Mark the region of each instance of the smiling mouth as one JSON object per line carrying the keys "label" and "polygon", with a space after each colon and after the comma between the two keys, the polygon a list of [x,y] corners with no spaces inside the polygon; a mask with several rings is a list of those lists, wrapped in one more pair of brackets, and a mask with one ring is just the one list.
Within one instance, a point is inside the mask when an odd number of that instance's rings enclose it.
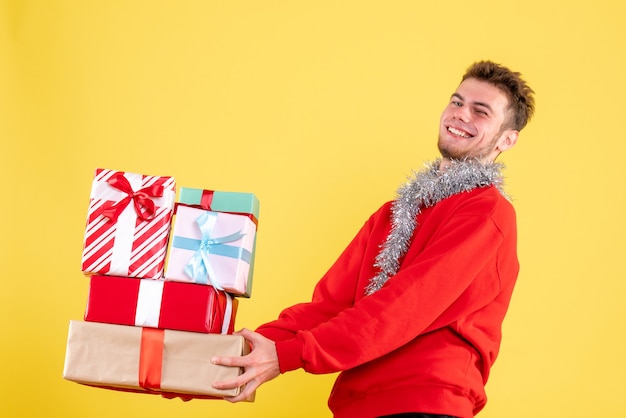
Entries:
{"label": "smiling mouth", "polygon": [[459,136],[465,138],[471,138],[471,135],[463,131],[452,127],[448,127],[447,130],[451,133],[457,136]]}

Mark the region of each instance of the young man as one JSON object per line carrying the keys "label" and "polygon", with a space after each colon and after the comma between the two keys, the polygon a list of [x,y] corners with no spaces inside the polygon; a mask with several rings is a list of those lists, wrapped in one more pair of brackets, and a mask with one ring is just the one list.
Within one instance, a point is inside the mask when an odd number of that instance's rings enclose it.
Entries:
{"label": "young man", "polygon": [[516,252],[516,223],[514,209],[502,192],[501,165],[494,162],[497,156],[515,145],[520,131],[532,116],[534,109],[533,92],[517,73],[492,62],[482,61],[470,66],[441,116],[438,145],[441,156],[399,189],[397,199],[386,203],[372,215],[334,264],[317,284],[311,301],[285,309],[276,320],[261,326],[254,332],[245,329],[239,332],[252,344],[252,353],[243,357],[214,357],[213,363],[243,367],[246,371],[236,379],[215,383],[214,387],[229,388],[246,385],[241,395],[229,399],[234,402],[245,399],[263,383],[283,373],[300,368],[312,373],[330,373],[340,371],[329,400],[329,406],[336,417],[357,418],[400,416],[405,417],[474,417],[486,404],[484,386],[500,346],[502,322],[509,304],[519,267]]}

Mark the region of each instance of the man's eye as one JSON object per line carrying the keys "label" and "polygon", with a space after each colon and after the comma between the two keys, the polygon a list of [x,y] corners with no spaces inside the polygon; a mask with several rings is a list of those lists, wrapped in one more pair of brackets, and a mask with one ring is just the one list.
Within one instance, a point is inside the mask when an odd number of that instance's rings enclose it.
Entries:
{"label": "man's eye", "polygon": [[462,106],[462,103],[458,101],[452,101],[451,103],[455,106],[459,107]]}

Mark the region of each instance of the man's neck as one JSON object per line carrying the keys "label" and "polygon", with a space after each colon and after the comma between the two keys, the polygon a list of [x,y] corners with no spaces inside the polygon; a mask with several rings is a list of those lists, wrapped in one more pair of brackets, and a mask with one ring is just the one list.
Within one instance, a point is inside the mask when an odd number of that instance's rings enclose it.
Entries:
{"label": "man's neck", "polygon": [[444,170],[448,167],[450,166],[451,162],[448,158],[442,157],[442,158],[439,165],[439,171]]}
{"label": "man's neck", "polygon": [[[446,157],[442,157],[440,161],[439,168],[440,171],[447,169],[452,163],[452,162],[453,161]],[[484,159],[477,159],[479,160],[481,164],[486,165],[494,162],[494,160],[490,160],[486,158],[482,158]]]}

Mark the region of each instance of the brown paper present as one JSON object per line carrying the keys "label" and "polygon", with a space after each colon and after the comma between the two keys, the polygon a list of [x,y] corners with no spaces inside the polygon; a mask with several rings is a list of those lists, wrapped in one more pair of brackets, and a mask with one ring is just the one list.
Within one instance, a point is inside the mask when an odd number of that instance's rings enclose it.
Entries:
{"label": "brown paper present", "polygon": [[229,390],[219,390],[212,387],[213,382],[235,378],[242,372],[240,368],[215,365],[210,362],[212,355],[229,356],[239,356],[247,354],[249,348],[243,337],[232,335],[209,334],[79,321],[70,321],[63,377],[68,380],[88,385],[106,388],[151,393],[180,394],[189,397],[216,397],[235,396],[240,392],[240,388]]}

